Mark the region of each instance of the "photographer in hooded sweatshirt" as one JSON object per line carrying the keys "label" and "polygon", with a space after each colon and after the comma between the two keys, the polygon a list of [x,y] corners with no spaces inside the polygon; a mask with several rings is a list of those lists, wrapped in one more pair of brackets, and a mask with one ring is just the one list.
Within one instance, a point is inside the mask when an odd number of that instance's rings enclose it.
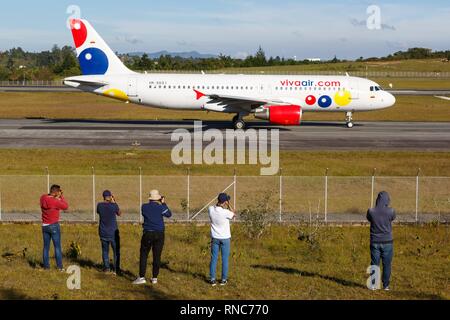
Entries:
{"label": "photographer in hooded sweatshirt", "polygon": [[[375,207],[368,210],[367,215],[367,219],[370,223],[370,242],[371,266],[379,267],[381,258],[383,268],[382,277],[383,289],[389,292],[390,286],[391,267],[393,256],[393,246],[392,223],[396,217],[395,210],[389,206],[390,204],[390,198],[388,192],[383,191],[378,194]],[[373,285],[369,289],[374,290],[379,289]]]}

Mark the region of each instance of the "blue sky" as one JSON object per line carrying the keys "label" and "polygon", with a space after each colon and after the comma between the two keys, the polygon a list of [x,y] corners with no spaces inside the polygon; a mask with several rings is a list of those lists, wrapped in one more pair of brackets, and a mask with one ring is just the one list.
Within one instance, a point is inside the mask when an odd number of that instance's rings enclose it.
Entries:
{"label": "blue sky", "polygon": [[[0,15],[0,51],[19,46],[27,50],[36,51],[50,49],[53,44],[72,45],[71,35],[64,25],[69,15],[65,12],[69,5],[78,5],[81,10],[81,16],[89,20],[115,51],[124,52],[142,51],[153,52],[162,50],[177,51],[196,51],[215,54],[222,53],[238,57],[255,52],[260,44],[269,55],[304,58],[329,58],[336,55],[340,58],[379,56],[416,46],[427,47],[437,50],[450,50],[450,0],[408,1],[367,1],[345,0],[340,1],[322,0],[307,1],[279,0],[202,0],[196,1],[170,0],[164,1],[140,0],[118,1],[90,0],[42,0],[37,1],[8,1],[3,3]],[[382,30],[369,30],[365,24],[367,7],[372,4],[381,7]]]}

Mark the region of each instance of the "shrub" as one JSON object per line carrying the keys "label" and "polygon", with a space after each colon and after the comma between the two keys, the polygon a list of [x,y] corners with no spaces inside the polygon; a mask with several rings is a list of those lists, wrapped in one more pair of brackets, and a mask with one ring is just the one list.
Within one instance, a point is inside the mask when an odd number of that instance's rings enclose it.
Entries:
{"label": "shrub", "polygon": [[273,192],[268,192],[261,201],[255,204],[244,209],[240,214],[240,220],[242,221],[243,227],[247,236],[252,239],[260,239],[270,224],[269,216],[270,214],[269,205]]}

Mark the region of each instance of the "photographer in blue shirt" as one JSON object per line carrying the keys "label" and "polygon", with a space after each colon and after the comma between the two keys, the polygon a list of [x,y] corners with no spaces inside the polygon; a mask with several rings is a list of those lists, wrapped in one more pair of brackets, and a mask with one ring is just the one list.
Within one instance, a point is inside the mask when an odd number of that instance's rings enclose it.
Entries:
{"label": "photographer in blue shirt", "polygon": [[[114,274],[120,273],[120,237],[117,222],[117,216],[121,216],[121,211],[111,191],[105,190],[103,193],[103,197],[104,201],[97,204],[97,212],[100,218],[99,223],[99,233],[102,249],[102,256],[104,272],[111,272]],[[110,268],[109,251],[110,245],[112,249],[114,257],[114,267]]]}
{"label": "photographer in blue shirt", "polygon": [[142,214],[144,219],[143,228],[143,235],[141,240],[140,255],[140,264],[139,277],[132,283],[137,285],[146,283],[145,276],[146,272],[148,255],[151,249],[153,252],[153,276],[151,280],[152,284],[157,284],[157,280],[159,273],[162,253],[164,245],[165,234],[164,217],[169,218],[173,215],[172,214],[165,201],[165,197],[161,196],[158,190],[151,190],[149,198],[149,203],[142,205]]}

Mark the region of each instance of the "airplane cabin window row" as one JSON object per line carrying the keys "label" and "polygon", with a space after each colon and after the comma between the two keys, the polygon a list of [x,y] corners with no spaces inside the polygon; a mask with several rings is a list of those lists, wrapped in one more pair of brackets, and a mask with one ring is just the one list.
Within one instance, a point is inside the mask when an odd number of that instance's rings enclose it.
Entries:
{"label": "airplane cabin window row", "polygon": [[[219,90],[254,90],[253,86],[250,87],[246,86],[216,86],[199,86],[173,85],[149,85],[150,90],[151,89],[189,89],[208,90],[212,89]],[[263,89],[262,86],[261,89]]]}

